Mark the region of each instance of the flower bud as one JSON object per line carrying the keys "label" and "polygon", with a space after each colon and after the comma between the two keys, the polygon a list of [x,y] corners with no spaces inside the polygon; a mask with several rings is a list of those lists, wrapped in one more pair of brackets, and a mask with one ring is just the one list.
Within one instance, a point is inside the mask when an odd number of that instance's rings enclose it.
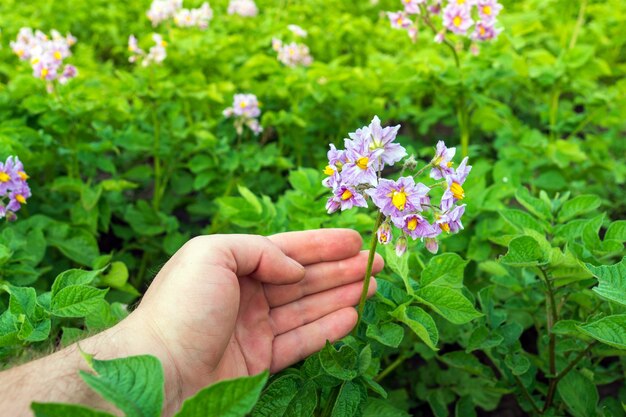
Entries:
{"label": "flower bud", "polygon": [[395,251],[397,256],[402,256],[406,252],[408,243],[406,238],[405,236],[401,236],[396,242]]}
{"label": "flower bud", "polygon": [[411,155],[405,160],[403,168],[405,170],[412,171],[416,169],[417,165],[417,160],[416,160],[414,155]]}
{"label": "flower bud", "polygon": [[390,243],[393,237],[392,232],[391,225],[387,222],[383,222],[380,226],[377,231],[378,242],[381,244],[385,245]]}
{"label": "flower bud", "polygon": [[438,244],[437,239],[433,238],[426,238],[425,241],[425,245],[427,250],[435,255],[438,251]]}

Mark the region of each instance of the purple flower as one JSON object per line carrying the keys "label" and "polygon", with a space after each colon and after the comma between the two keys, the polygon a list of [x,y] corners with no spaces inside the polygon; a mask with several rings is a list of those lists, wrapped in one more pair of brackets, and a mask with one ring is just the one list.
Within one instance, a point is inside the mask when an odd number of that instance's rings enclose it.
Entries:
{"label": "purple flower", "polygon": [[341,185],[333,190],[333,196],[328,201],[326,207],[329,214],[335,212],[340,208],[343,211],[355,207],[367,207],[367,203],[364,197],[353,187],[345,185]]}
{"label": "purple flower", "polygon": [[289,24],[287,27],[289,30],[297,36],[301,37],[306,38],[308,34],[306,30],[305,30],[299,26],[294,24]]}
{"label": "purple flower", "polygon": [[493,22],[504,7],[496,0],[478,0],[476,5],[478,10],[479,15],[482,21],[487,22]]}
{"label": "purple flower", "polygon": [[258,13],[258,8],[253,0],[230,0],[227,11],[229,15],[236,14],[245,17],[255,17]]}
{"label": "purple flower", "polygon": [[421,13],[419,8],[420,4],[424,4],[426,0],[402,0],[402,3],[404,7],[405,12],[409,14],[417,14]]}
{"label": "purple flower", "polygon": [[330,144],[330,149],[327,154],[328,159],[329,161],[323,172],[330,177],[323,180],[322,184],[326,187],[333,189],[341,183],[341,177],[340,173],[343,166],[347,161],[344,150],[337,150],[333,144]]}
{"label": "purple flower", "polygon": [[153,26],[156,26],[163,21],[167,20],[173,17],[182,7],[183,0],[153,0],[153,1],[147,13],[147,18],[151,21]]}
{"label": "purple flower", "polygon": [[436,153],[434,157],[431,162],[432,168],[430,173],[430,177],[436,180],[446,177],[454,172],[452,168],[452,160],[456,152],[456,148],[447,148],[443,141],[438,141],[436,148]]}
{"label": "purple flower", "polygon": [[240,136],[243,132],[244,125],[246,126],[256,135],[260,134],[263,130],[257,118],[260,116],[259,102],[254,94],[235,94],[232,107],[227,108],[223,111],[223,115],[228,118],[233,117],[235,118],[234,124],[236,131]]}
{"label": "purple flower", "polygon": [[496,22],[483,21],[479,21],[475,26],[474,31],[471,36],[472,40],[484,41],[496,39],[499,34],[501,30],[495,28],[494,23]]}
{"label": "purple flower", "polygon": [[385,220],[380,226],[377,231],[377,235],[378,241],[381,244],[385,245],[390,243],[393,237],[392,232],[391,225],[386,221]]}
{"label": "purple flower", "polygon": [[390,21],[392,28],[397,29],[407,29],[413,25],[413,23],[405,11],[400,11],[396,12],[387,12],[387,15]]}
{"label": "purple flower", "polygon": [[69,64],[64,67],[63,72],[59,78],[58,79],[59,83],[64,84],[66,84],[70,79],[74,78],[78,75],[78,71],[76,67],[72,65]]}
{"label": "purple flower", "polygon": [[472,167],[466,165],[469,158],[465,157],[454,173],[447,177],[446,180],[448,186],[442,197],[440,206],[442,211],[448,211],[453,204],[457,201],[465,198],[465,193],[462,186]]}
{"label": "purple flower", "polygon": [[26,200],[31,196],[31,192],[29,186],[25,182],[21,182],[17,187],[10,191],[8,195],[10,200],[8,205],[6,206],[6,210],[15,212],[19,210],[23,204],[26,204]]}
{"label": "purple flower", "polygon": [[415,184],[413,177],[402,177],[395,181],[385,179],[381,179],[377,188],[367,190],[366,193],[371,196],[374,203],[381,211],[385,215],[393,217],[402,217],[406,214],[415,212],[422,211],[420,200],[427,195],[430,189],[422,183]]}
{"label": "purple flower", "polygon": [[418,238],[421,238],[432,235],[432,225],[422,216],[418,214],[409,214],[405,216],[400,218],[393,218],[394,225],[402,230],[409,236],[414,240]]}
{"label": "purple flower", "polygon": [[311,57],[309,48],[306,45],[293,42],[284,45],[281,41],[273,38],[272,45],[278,54],[277,58],[280,62],[289,67],[304,66],[310,66],[314,59]]}
{"label": "purple flower", "polygon": [[[392,126],[394,127],[389,126],[382,128],[380,120],[376,115],[367,128],[369,131],[369,149],[373,152],[377,152],[378,156],[383,164],[391,165],[399,161],[407,155],[406,149],[399,144],[393,142],[401,125]],[[381,169],[384,167],[380,167],[377,169]]]}
{"label": "purple flower", "polygon": [[377,158],[380,153],[379,151],[371,151],[369,148],[369,142],[366,137],[360,134],[364,129],[358,129],[357,135],[351,134],[352,140],[348,139],[345,140],[346,149],[345,156],[347,161],[342,168],[342,178],[345,183],[354,185],[365,184],[376,186],[378,181],[377,172],[379,166]]}
{"label": "purple flower", "polygon": [[455,233],[456,232],[463,229],[463,226],[460,219],[464,213],[466,205],[464,204],[454,208],[454,209],[448,212],[443,214],[437,218],[436,223],[442,231]]}
{"label": "purple flower", "polygon": [[469,7],[464,6],[460,6],[451,2],[443,11],[443,25],[449,30],[456,34],[465,35],[467,31],[472,25],[474,22],[471,16]]}

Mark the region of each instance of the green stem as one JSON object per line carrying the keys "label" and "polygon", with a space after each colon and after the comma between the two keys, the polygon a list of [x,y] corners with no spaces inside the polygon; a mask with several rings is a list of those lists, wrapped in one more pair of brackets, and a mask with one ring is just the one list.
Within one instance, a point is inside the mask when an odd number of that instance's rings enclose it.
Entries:
{"label": "green stem", "polygon": [[531,396],[526,388],[523,384],[521,380],[518,376],[514,376],[514,378],[523,395],[530,404],[534,412],[538,414],[542,414],[542,413],[532,397]]}
{"label": "green stem", "polygon": [[379,382],[391,373],[407,359],[410,357],[402,354],[401,354],[388,366],[374,378],[374,381]]}
{"label": "green stem", "polygon": [[556,373],[556,336],[552,331],[553,326],[558,320],[558,315],[555,298],[554,290],[551,282],[546,272],[543,268],[539,268],[545,282],[547,291],[546,303],[547,313],[547,327],[549,335],[549,365],[550,379],[547,397],[543,411],[545,411],[551,406],[558,381]]}
{"label": "green stem", "polygon": [[596,340],[587,346],[587,348],[580,352],[574,360],[570,363],[557,375],[555,379],[557,383],[569,373],[589,352],[596,343]]}
{"label": "green stem", "polygon": [[357,334],[359,325],[361,321],[365,304],[367,298],[375,254],[378,241],[377,235],[377,231],[383,221],[384,215],[380,212],[379,212],[372,235],[369,252],[368,261],[364,278],[363,287],[357,311],[358,313],[358,319],[353,331],[353,336]]}
{"label": "green stem", "polygon": [[587,3],[587,0],[581,0],[579,11],[575,27],[571,37],[569,45],[569,49],[573,49],[576,44],[580,31],[584,23],[584,20]]}

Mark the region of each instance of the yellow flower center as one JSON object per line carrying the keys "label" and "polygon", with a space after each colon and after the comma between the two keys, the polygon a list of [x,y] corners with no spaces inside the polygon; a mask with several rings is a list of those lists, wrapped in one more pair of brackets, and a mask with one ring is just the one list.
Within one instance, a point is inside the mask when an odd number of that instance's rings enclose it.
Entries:
{"label": "yellow flower center", "polygon": [[346,200],[350,199],[353,195],[350,190],[346,189],[343,193],[342,192],[341,199],[345,201]]}
{"label": "yellow flower center", "polygon": [[451,161],[446,164],[448,168],[449,167],[452,167],[454,163]]}
{"label": "yellow flower center", "polygon": [[450,187],[450,189],[455,199],[461,200],[464,199],[465,195],[464,190],[461,185],[455,182],[454,181]]}
{"label": "yellow flower center", "polygon": [[53,54],[54,58],[57,60],[61,60],[62,58],[62,56],[60,52],[59,51],[55,51]]}
{"label": "yellow flower center", "polygon": [[450,227],[448,223],[443,223],[439,225],[442,230],[446,232],[450,232]]}
{"label": "yellow flower center", "polygon": [[405,207],[407,198],[406,192],[405,194],[404,189],[403,187],[400,191],[393,191],[391,196],[392,198],[392,203],[398,210],[403,211]]}
{"label": "yellow flower center", "polygon": [[161,46],[164,47],[168,46],[167,45],[167,42],[163,40],[161,42]]}
{"label": "yellow flower center", "polygon": [[0,182],[2,182],[4,183],[9,181],[10,180],[10,176],[6,173],[4,172],[0,172]]}
{"label": "yellow flower center", "polygon": [[462,21],[461,17],[459,16],[455,16],[453,20],[453,23],[455,27],[459,27],[461,25]]}
{"label": "yellow flower center", "polygon": [[41,78],[43,79],[47,76],[48,72],[48,69],[47,68],[43,68],[41,71]]}
{"label": "yellow flower center", "polygon": [[15,195],[15,198],[18,202],[22,204],[26,204],[26,200],[24,196],[20,194],[16,194],[18,195]]}
{"label": "yellow flower center", "polygon": [[34,58],[31,60],[31,64],[34,65],[38,63],[39,63],[40,59],[39,61],[39,58]]}
{"label": "yellow flower center", "polygon": [[22,57],[25,53],[26,52],[22,49],[20,49],[16,51],[16,54],[20,57]]}
{"label": "yellow flower center", "polygon": [[324,170],[323,173],[326,175],[333,175],[335,171],[334,171],[330,165],[327,165]]}
{"label": "yellow flower center", "polygon": [[30,178],[24,171],[20,171],[19,170],[18,175],[23,181],[25,181]]}
{"label": "yellow flower center", "polygon": [[240,108],[242,108],[242,109],[246,107],[247,105],[248,104],[244,101],[243,100],[240,104]]}
{"label": "yellow flower center", "polygon": [[484,26],[479,26],[479,32],[481,36],[484,36],[486,34],[486,30],[485,30]]}
{"label": "yellow flower center", "polygon": [[482,10],[485,15],[491,15],[492,11],[491,6],[487,5],[485,6],[483,6]]}
{"label": "yellow flower center", "polygon": [[361,157],[356,161],[356,165],[360,168],[364,170],[367,169],[368,164],[369,162],[369,158],[367,157]]}
{"label": "yellow flower center", "polygon": [[457,4],[461,5],[465,4],[466,0],[457,0]]}
{"label": "yellow flower center", "polygon": [[400,17],[398,17],[396,21],[396,23],[399,27],[400,26],[403,24],[403,19]]}
{"label": "yellow flower center", "polygon": [[407,229],[411,231],[413,231],[417,228],[418,224],[418,219],[414,217],[415,218],[411,218],[407,223]]}

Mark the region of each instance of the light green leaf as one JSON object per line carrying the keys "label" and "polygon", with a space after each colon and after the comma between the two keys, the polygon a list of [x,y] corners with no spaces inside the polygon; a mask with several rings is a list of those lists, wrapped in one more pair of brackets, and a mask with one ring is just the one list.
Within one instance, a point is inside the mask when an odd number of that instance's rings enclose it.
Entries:
{"label": "light green leaf", "polygon": [[116,261],[111,263],[110,267],[106,274],[102,275],[100,282],[101,285],[105,285],[113,288],[120,289],[124,287],[127,282],[129,276],[129,272],[127,267],[124,263],[119,261]]}
{"label": "light green leaf", "polygon": [[541,219],[546,220],[551,217],[551,209],[550,204],[539,198],[534,197],[530,194],[529,190],[525,187],[520,187],[516,192],[515,196],[517,201],[525,208],[531,213]]}
{"label": "light green leaf", "polygon": [[55,403],[37,403],[35,402],[31,404],[31,409],[33,410],[35,417],[115,417],[114,415],[101,411],[92,409],[79,405]]}
{"label": "light green leaf", "polygon": [[322,366],[327,373],[341,380],[353,380],[358,374],[357,366],[358,358],[356,351],[351,347],[347,345],[343,345],[338,351],[327,341],[325,346],[319,354],[320,361]]}
{"label": "light green leaf", "polygon": [[52,286],[52,297],[62,289],[74,285],[86,285],[92,283],[95,278],[104,270],[101,269],[90,271],[76,269],[72,269],[65,271],[57,276]]}
{"label": "light green leaf", "polygon": [[595,195],[581,195],[565,202],[561,208],[558,215],[558,220],[561,224],[573,218],[592,211],[596,209],[601,205],[601,201],[599,197]]}
{"label": "light green leaf", "polygon": [[390,315],[408,326],[427,346],[433,350],[438,350],[437,346],[439,335],[435,322],[429,314],[419,307],[415,306],[408,306],[404,304],[401,305],[395,310],[389,313]]}
{"label": "light green leaf", "polygon": [[621,261],[621,262],[614,265],[597,267],[590,264],[586,264],[587,267],[596,278],[598,279],[599,285],[591,289],[601,297],[608,300],[616,302],[623,305],[626,305],[626,256]]}
{"label": "light green leaf", "polygon": [[10,294],[9,305],[9,309],[13,315],[18,315],[23,314],[28,317],[31,317],[35,312],[37,301],[37,296],[35,288],[25,287],[19,287],[5,284],[1,288]]}
{"label": "light green leaf", "polygon": [[0,347],[9,346],[18,343],[18,334],[20,329],[19,325],[18,318],[14,315],[8,310],[0,315]]}
{"label": "light green leaf", "polygon": [[118,408],[125,413],[126,417],[159,417],[163,406],[164,390],[164,378],[162,365],[156,357],[146,355],[103,361],[92,359],[91,365],[96,375],[82,371],[78,372],[87,384],[105,399],[111,402]]}
{"label": "light green leaf", "polygon": [[577,371],[572,370],[560,381],[557,387],[559,395],[561,396],[571,414],[575,417],[596,417],[596,409],[599,397],[597,389],[594,383]]}
{"label": "light green leaf", "polygon": [[535,239],[530,236],[521,236],[514,239],[510,242],[507,254],[500,258],[500,262],[507,265],[519,267],[527,267],[541,265],[546,263],[540,244]]}
{"label": "light green leaf", "polygon": [[385,266],[389,267],[390,269],[401,277],[405,284],[405,288],[410,288],[409,267],[409,257],[406,253],[405,256],[398,256],[395,252],[394,245],[390,244],[385,245]]}
{"label": "light green leaf", "polygon": [[83,285],[71,285],[60,290],[52,296],[51,307],[52,314],[59,317],[84,317],[97,308],[103,301],[108,289],[100,289]]}
{"label": "light green leaf", "polygon": [[452,253],[446,253],[432,257],[421,276],[421,285],[424,287],[432,285],[454,288],[462,288],[463,284],[463,273],[468,261],[464,261],[459,255]]}
{"label": "light green leaf", "polygon": [[595,217],[588,221],[583,230],[582,235],[582,240],[586,248],[590,250],[600,250],[602,243],[598,234],[604,220],[604,214]]}
{"label": "light green leaf", "polygon": [[387,401],[382,400],[377,398],[369,397],[363,413],[363,417],[410,417],[410,414],[393,406],[392,404]]}
{"label": "light green leaf", "polygon": [[605,344],[621,349],[626,349],[626,315],[613,315],[601,319],[578,327],[585,334]]}
{"label": "light green leaf", "polygon": [[267,380],[269,373],[266,371],[255,376],[223,381],[205,388],[184,402],[180,411],[174,417],[203,417],[207,416],[224,417],[243,417],[249,413],[256,403]]}
{"label": "light green leaf", "polygon": [[464,324],[476,318],[484,316],[483,314],[477,311],[469,300],[462,295],[461,293],[446,287],[431,286],[423,288],[416,292],[416,299],[420,302],[426,304],[443,317],[454,324]]}
{"label": "light green leaf", "polygon": [[519,352],[514,353],[506,354],[505,361],[506,366],[512,371],[513,375],[520,376],[524,374],[529,370],[530,366],[530,362],[526,356]]}
{"label": "light green leaf", "polygon": [[606,240],[614,240],[622,242],[626,240],[626,220],[617,220],[619,221],[612,222],[607,229],[604,238]]}
{"label": "light green leaf", "polygon": [[308,417],[312,416],[317,405],[317,393],[312,382],[304,383],[299,376],[292,374],[288,374],[277,379],[268,386],[250,414],[254,417]]}
{"label": "light green leaf", "polygon": [[261,203],[257,197],[247,188],[238,184],[238,190],[240,194],[253,208],[256,213],[260,214],[264,211]]}
{"label": "light green leaf", "polygon": [[515,209],[505,209],[498,212],[503,217],[505,221],[521,231],[525,229],[531,229],[535,230],[539,232],[544,232],[545,227],[540,221],[536,219],[531,215],[523,211]]}
{"label": "light green leaf", "polygon": [[377,341],[382,344],[387,346],[394,347],[394,348],[399,346],[404,336],[404,328],[401,326],[394,323],[384,323],[382,324],[371,324],[367,326],[366,333],[367,337]]}

